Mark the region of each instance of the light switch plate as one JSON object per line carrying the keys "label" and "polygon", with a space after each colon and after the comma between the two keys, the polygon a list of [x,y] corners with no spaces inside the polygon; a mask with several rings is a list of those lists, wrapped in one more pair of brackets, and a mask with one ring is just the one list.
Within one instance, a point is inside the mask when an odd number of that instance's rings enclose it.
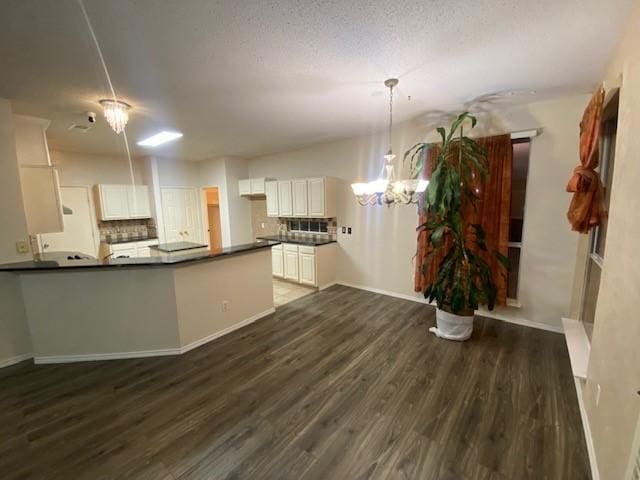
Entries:
{"label": "light switch plate", "polygon": [[29,247],[29,243],[26,241],[19,241],[17,242],[16,243],[16,251],[19,253],[29,253],[30,249]]}

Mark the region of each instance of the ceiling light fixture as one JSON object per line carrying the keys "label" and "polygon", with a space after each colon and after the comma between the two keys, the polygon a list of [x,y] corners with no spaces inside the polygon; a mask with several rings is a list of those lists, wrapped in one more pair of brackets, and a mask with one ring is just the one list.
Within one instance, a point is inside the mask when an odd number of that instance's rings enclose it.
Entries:
{"label": "ceiling light fixture", "polygon": [[138,142],[137,144],[140,146],[151,147],[155,147],[182,137],[184,135],[180,132],[174,131],[162,131],[154,135]]}
{"label": "ceiling light fixture", "polygon": [[131,108],[129,104],[115,99],[104,99],[99,101],[99,102],[103,108],[104,115],[107,121],[116,134],[121,134],[124,130],[129,118],[128,111]]}
{"label": "ceiling light fixture", "polygon": [[411,179],[397,180],[394,169],[394,161],[396,157],[392,150],[393,100],[393,90],[399,83],[398,79],[393,78],[385,81],[384,84],[390,90],[389,115],[389,148],[387,154],[384,155],[385,161],[381,172],[378,179],[365,183],[355,183],[351,184],[352,191],[361,205],[376,205],[406,204],[417,203],[418,199],[418,195],[426,190],[428,184],[428,180],[418,179]]}

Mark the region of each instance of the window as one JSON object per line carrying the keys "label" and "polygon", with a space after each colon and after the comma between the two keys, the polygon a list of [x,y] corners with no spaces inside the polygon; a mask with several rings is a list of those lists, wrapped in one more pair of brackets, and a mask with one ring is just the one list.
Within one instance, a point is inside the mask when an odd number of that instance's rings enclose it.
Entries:
{"label": "window", "polygon": [[[587,336],[591,339],[594,323],[600,280],[605,253],[607,226],[607,218],[604,218],[601,224],[589,232],[589,253],[585,270],[585,279],[583,289],[582,301],[579,314],[579,318],[583,323]],[[599,143],[599,171],[604,191],[604,202],[606,210],[609,210],[615,155],[615,145],[617,126],[618,93],[607,104],[603,112],[602,128]]]}
{"label": "window", "polygon": [[328,233],[328,220],[304,219],[290,219],[287,224],[288,231],[293,232],[316,233]]}
{"label": "window", "polygon": [[523,222],[525,209],[526,187],[528,175],[530,148],[530,138],[512,140],[513,154],[512,179],[508,255],[511,267],[508,273],[507,292],[508,304],[517,304],[519,280],[519,269],[522,247]]}

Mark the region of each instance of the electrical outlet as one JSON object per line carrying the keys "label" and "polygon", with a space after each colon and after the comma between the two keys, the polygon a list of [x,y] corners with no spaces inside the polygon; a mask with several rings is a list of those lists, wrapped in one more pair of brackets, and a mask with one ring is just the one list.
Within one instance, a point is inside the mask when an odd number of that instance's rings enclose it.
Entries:
{"label": "electrical outlet", "polygon": [[222,302],[222,311],[225,312],[229,310],[229,301],[226,301],[226,300]]}
{"label": "electrical outlet", "polygon": [[30,249],[29,244],[27,241],[20,241],[16,242],[16,251],[19,253],[29,253]]}
{"label": "electrical outlet", "polygon": [[261,228],[264,229],[265,227],[265,223],[263,222],[261,222]]}
{"label": "electrical outlet", "polygon": [[595,398],[596,408],[599,404],[601,391],[601,387],[600,384],[597,384],[596,389],[596,396]]}

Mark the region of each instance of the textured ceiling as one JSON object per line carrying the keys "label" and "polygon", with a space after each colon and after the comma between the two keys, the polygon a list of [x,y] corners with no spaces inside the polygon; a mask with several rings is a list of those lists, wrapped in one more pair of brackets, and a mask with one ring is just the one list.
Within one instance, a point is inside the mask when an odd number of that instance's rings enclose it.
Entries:
{"label": "textured ceiling", "polygon": [[[552,95],[590,91],[602,76],[634,0],[495,0],[341,1],[84,0],[119,96],[133,105],[128,132],[131,143],[164,127],[183,131],[183,140],[152,152],[193,161],[219,155],[253,156],[366,133],[383,127],[389,103],[382,82],[393,75],[400,78],[395,116],[399,122],[427,112],[449,111],[490,93],[514,90],[528,93],[513,96],[513,101],[527,101]],[[15,112],[50,118],[49,140],[55,148],[100,153],[122,152],[122,144],[102,119],[86,134],[66,130],[72,123],[86,123],[83,111],[99,111],[98,99],[108,96],[107,84],[76,0],[4,0],[0,6],[0,97],[12,99]],[[151,152],[136,147],[134,153]]]}

